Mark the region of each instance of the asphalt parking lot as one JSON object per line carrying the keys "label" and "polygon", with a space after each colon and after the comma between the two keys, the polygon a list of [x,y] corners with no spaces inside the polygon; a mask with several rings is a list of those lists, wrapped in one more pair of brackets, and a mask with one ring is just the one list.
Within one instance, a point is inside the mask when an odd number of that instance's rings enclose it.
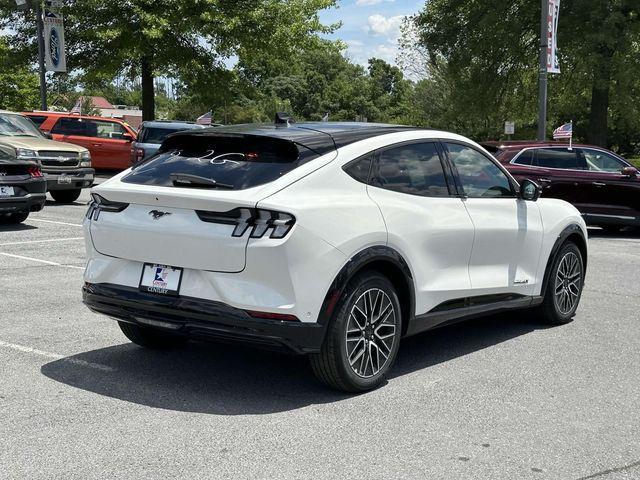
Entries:
{"label": "asphalt parking lot", "polygon": [[148,352],[127,342],[114,321],[89,312],[80,301],[84,255],[81,224],[89,194],[85,191],[77,203],[65,206],[49,203],[44,211],[31,216],[23,226],[0,226],[0,478],[151,478],[522,479],[640,479],[640,313],[640,233],[611,236],[592,230],[587,282],[575,322],[562,327],[543,328],[521,312],[492,317],[434,331],[403,341],[398,362],[386,387],[357,397],[330,392],[316,382],[305,359],[233,347],[194,342],[169,352]]}

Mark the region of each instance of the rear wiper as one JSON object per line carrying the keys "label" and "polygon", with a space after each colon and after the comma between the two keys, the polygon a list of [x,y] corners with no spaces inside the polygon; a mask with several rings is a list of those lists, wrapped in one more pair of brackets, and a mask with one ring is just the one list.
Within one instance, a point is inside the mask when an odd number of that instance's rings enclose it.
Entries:
{"label": "rear wiper", "polygon": [[233,185],[221,183],[213,179],[196,175],[177,173],[172,173],[170,177],[174,186],[184,187],[207,188],[213,188],[234,189]]}

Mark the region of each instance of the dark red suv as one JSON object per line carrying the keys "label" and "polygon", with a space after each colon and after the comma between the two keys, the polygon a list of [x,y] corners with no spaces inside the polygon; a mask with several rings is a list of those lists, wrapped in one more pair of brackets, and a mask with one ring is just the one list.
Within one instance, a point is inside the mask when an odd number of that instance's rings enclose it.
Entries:
{"label": "dark red suv", "polygon": [[543,195],[547,197],[556,197],[572,203],[582,214],[587,224],[601,226],[606,229],[614,230],[622,226],[635,225],[640,227],[640,175],[638,170],[621,157],[610,151],[594,146],[575,144],[570,150],[566,143],[518,142],[486,142],[482,145],[497,158],[518,181],[528,178],[537,182],[543,187]]}

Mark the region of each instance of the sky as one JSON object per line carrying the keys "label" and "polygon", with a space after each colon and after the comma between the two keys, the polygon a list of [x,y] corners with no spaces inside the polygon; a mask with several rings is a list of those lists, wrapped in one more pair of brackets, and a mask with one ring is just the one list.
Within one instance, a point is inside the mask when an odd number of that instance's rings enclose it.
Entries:
{"label": "sky", "polygon": [[326,24],[342,21],[342,27],[328,38],[339,39],[347,44],[346,56],[355,63],[366,65],[368,58],[377,57],[394,64],[398,49],[397,40],[400,34],[399,30],[403,17],[417,13],[422,10],[425,4],[425,0],[338,0],[338,7],[322,11],[320,15],[321,20]]}

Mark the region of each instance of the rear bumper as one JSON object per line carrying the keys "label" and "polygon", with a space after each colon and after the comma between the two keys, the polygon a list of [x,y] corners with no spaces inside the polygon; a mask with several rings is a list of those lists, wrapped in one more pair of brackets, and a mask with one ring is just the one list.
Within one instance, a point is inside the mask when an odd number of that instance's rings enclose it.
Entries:
{"label": "rear bumper", "polygon": [[56,190],[63,190],[87,188],[92,186],[94,181],[95,171],[93,168],[80,168],[72,170],[65,170],[65,171],[43,168],[47,182],[47,191]]}
{"label": "rear bumper", "polygon": [[4,214],[9,213],[26,212],[24,211],[32,212],[39,211],[44,207],[46,199],[46,193],[30,193],[22,196],[14,197],[0,198],[0,213]]}
{"label": "rear bumper", "polygon": [[83,290],[83,301],[92,311],[104,314],[119,320],[143,326],[161,328],[192,338],[243,343],[265,348],[289,351],[300,354],[319,352],[324,338],[325,329],[321,324],[298,322],[255,319],[244,311],[219,302],[188,297],[170,297],[142,292],[135,288],[105,284],[97,284],[85,283]]}

